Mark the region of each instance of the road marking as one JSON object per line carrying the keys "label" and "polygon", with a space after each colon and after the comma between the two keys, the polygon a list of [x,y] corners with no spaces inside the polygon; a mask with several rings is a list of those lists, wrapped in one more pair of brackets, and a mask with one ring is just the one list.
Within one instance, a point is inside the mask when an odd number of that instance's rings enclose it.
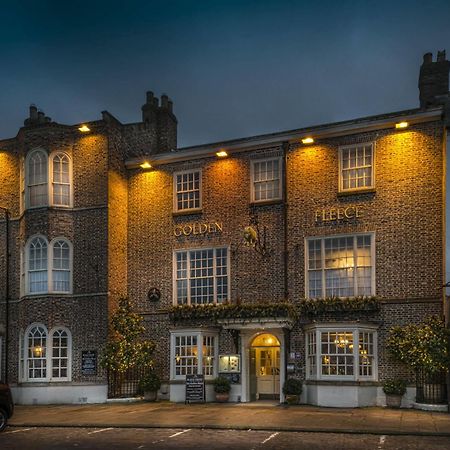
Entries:
{"label": "road marking", "polygon": [[378,449],[382,449],[383,446],[386,440],[386,436],[384,435],[383,434],[380,438],[379,442]]}
{"label": "road marking", "polygon": [[109,428],[108,428],[97,430],[87,433],[89,435],[102,432],[114,429],[111,427]]}
{"label": "road marking", "polygon": [[27,428],[25,429],[21,429],[10,431],[5,432],[2,434],[9,434],[21,432],[32,430],[32,428]]}
{"label": "road marking", "polygon": [[192,429],[187,429],[185,430],[184,430],[180,432],[178,432],[168,437],[171,438],[172,438],[187,432],[191,430]]}
{"label": "road marking", "polygon": [[262,440],[262,444],[264,444],[279,434],[279,432],[275,432],[277,433],[274,433],[267,438],[263,441]]}

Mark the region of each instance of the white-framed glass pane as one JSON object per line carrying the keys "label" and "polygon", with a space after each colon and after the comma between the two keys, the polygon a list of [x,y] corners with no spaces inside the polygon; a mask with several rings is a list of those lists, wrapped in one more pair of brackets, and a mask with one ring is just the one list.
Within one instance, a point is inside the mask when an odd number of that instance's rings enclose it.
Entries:
{"label": "white-framed glass pane", "polygon": [[69,337],[67,331],[61,329],[59,330],[55,330],[52,335],[52,378],[68,378],[69,353]]}
{"label": "white-framed glass pane", "polygon": [[179,211],[183,210],[196,209],[200,208],[201,192],[201,181],[200,179],[201,175],[200,171],[192,171],[194,172],[189,172],[177,174],[175,176],[176,204],[176,210]]}
{"label": "white-framed glass pane", "polygon": [[354,189],[372,187],[373,185],[373,144],[367,144],[365,145],[358,145],[341,149],[341,174],[340,172],[342,190]]}
{"label": "white-framed glass pane", "polygon": [[175,375],[182,376],[194,374],[198,374],[198,354],[197,335],[185,335],[181,336],[175,336],[175,342],[174,349],[175,353],[174,358]]}
{"label": "white-framed glass pane", "polygon": [[47,169],[47,155],[41,151],[36,151],[31,156],[28,161],[27,167],[28,171],[27,175],[29,195],[29,206],[31,207],[44,206],[48,204],[48,189],[47,182],[48,178]]}
{"label": "white-framed glass pane", "polygon": [[281,196],[280,163],[280,159],[274,159],[272,160],[257,161],[253,162],[253,181],[254,201],[263,201],[275,199],[279,199]]}
{"label": "white-framed glass pane", "polygon": [[203,249],[187,251],[179,251],[175,253],[175,262],[176,266],[175,275],[176,304],[204,304],[219,303],[227,300],[229,295],[228,288],[228,251],[225,247],[216,249]]}
{"label": "white-framed glass pane", "polygon": [[66,241],[62,240],[57,240],[53,245],[53,258],[52,275],[53,291],[60,292],[70,292],[70,249],[69,245]]}
{"label": "white-framed glass pane", "polygon": [[46,354],[47,338],[46,330],[42,327],[36,326],[29,330],[27,337],[27,369],[28,379],[45,379],[47,375],[47,356]]}
{"label": "white-framed glass pane", "polygon": [[35,293],[46,292],[48,289],[47,255],[48,248],[45,240],[39,237],[37,237],[30,242],[28,253],[29,251],[28,260],[28,271],[29,293]]}
{"label": "white-framed glass pane", "polygon": [[359,344],[358,348],[359,352],[359,375],[363,377],[373,377],[374,353],[374,332],[359,332]]}
{"label": "white-framed glass pane", "polygon": [[325,332],[321,332],[321,376],[354,376],[353,335],[352,331],[327,331]]}
{"label": "white-framed glass pane", "polygon": [[53,178],[52,182],[53,192],[53,204],[60,206],[70,206],[70,161],[68,156],[64,153],[60,153],[53,156]]}
{"label": "white-framed glass pane", "polygon": [[314,239],[309,239],[307,244],[308,252],[307,266],[308,278],[308,298],[367,296],[373,295],[372,239],[372,235],[368,235],[345,236]]}
{"label": "white-framed glass pane", "polygon": [[214,376],[215,351],[215,336],[203,336],[202,358],[203,362],[203,374],[206,376]]}

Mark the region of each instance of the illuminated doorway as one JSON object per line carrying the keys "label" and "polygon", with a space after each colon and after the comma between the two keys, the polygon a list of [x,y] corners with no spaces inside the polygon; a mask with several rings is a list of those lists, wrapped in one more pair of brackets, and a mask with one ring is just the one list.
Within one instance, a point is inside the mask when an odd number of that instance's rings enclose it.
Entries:
{"label": "illuminated doorway", "polygon": [[250,400],[267,399],[279,399],[280,393],[280,342],[273,334],[263,333],[255,337],[251,345],[250,352]]}

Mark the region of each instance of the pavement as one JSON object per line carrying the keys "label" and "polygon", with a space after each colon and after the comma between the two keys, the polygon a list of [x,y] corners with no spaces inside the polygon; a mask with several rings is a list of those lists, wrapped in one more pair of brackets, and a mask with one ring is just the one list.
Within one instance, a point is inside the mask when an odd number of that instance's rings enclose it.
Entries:
{"label": "pavement", "polygon": [[14,415],[9,424],[14,427],[86,427],[103,428],[107,427],[128,428],[163,428],[218,429],[285,431],[391,435],[450,436],[450,414],[446,413],[403,409],[398,410],[378,407],[358,408],[328,408],[300,405],[287,406],[269,402],[235,403],[178,404],[165,401],[152,402],[137,401],[133,402],[81,405],[50,405],[16,406]]}

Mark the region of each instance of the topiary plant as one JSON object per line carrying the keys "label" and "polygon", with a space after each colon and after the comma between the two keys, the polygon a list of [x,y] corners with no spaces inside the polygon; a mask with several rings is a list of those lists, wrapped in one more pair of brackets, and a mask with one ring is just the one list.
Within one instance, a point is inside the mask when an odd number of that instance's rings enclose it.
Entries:
{"label": "topiary plant", "polygon": [[231,384],[229,379],[225,377],[221,376],[219,376],[213,380],[214,388],[215,392],[220,394],[225,393],[229,393],[231,389]]}
{"label": "topiary plant", "polygon": [[383,384],[383,392],[388,395],[399,395],[403,396],[406,392],[406,388],[407,384],[405,380],[399,379],[387,379]]}
{"label": "topiary plant", "polygon": [[302,391],[302,383],[299,379],[290,378],[285,381],[283,388],[283,393],[286,395],[301,395]]}

